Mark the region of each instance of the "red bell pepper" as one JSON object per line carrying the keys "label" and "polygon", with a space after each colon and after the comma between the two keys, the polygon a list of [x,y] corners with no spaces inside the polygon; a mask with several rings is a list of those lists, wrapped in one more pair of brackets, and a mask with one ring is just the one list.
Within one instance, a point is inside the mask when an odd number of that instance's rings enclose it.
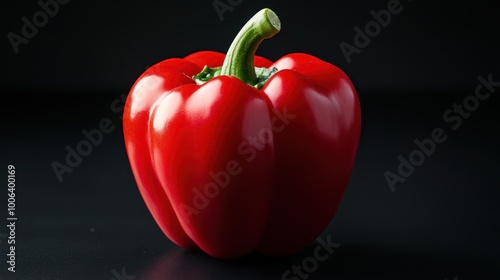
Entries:
{"label": "red bell pepper", "polygon": [[144,201],[158,225],[169,239],[181,247],[198,248],[216,258],[237,258],[254,251],[273,256],[290,255],[307,247],[324,231],[336,212],[350,177],[358,147],[361,123],[361,113],[356,90],[347,75],[337,67],[308,54],[300,53],[289,54],[274,62],[254,55],[258,45],[265,39],[274,36],[280,29],[280,20],[270,9],[262,9],[244,26],[231,45],[226,55],[210,51],[197,52],[182,59],[174,58],[164,60],[146,70],[133,85],[127,99],[123,119],[125,144],[132,170]]}

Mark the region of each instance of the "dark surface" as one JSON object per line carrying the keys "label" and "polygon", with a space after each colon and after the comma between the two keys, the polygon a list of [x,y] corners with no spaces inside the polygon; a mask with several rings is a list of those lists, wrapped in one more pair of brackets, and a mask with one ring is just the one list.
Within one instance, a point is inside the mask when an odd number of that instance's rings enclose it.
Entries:
{"label": "dark surface", "polygon": [[[360,94],[363,111],[363,127],[361,143],[353,176],[337,215],[322,235],[323,240],[331,234],[331,241],[341,244],[326,262],[321,263],[310,279],[443,279],[457,276],[461,279],[499,279],[498,202],[500,198],[498,171],[499,163],[497,108],[499,103],[498,96],[487,100],[455,132],[441,119],[442,112],[469,93],[442,94]],[[66,98],[66,105],[57,103],[61,96],[53,96],[12,94],[8,101],[16,105],[9,118],[26,120],[9,124],[1,149],[3,167],[8,163],[16,165],[18,178],[17,279],[113,279],[112,270],[126,269],[126,273],[141,279],[280,279],[285,270],[312,255],[314,246],[295,256],[282,259],[269,259],[254,255],[239,261],[218,261],[196,251],[180,249],[165,238],[152,219],[138,192],[126,158],[119,118],[106,107],[121,93],[111,94],[76,94]],[[59,183],[50,165],[53,160],[64,161],[66,145],[75,146],[83,137],[80,130],[95,128],[103,117],[110,117],[117,126],[88,157]],[[435,127],[442,127],[450,137],[403,183],[396,185],[396,191],[392,193],[383,176],[384,171],[396,172],[399,154],[407,156],[415,147],[412,140],[427,138]],[[2,258],[7,247],[2,241]],[[0,275],[7,275],[4,263]],[[26,110],[32,113],[29,118],[22,114]],[[22,106],[23,100],[33,100]]]}
{"label": "dark surface", "polygon": [[[348,64],[338,47],[341,41],[352,43],[355,26],[364,26],[371,18],[370,11],[385,8],[388,1],[336,1],[330,9],[321,1],[273,1],[269,6],[282,18],[283,30],[276,37],[263,43],[258,53],[271,59],[296,51],[311,53],[339,66],[351,77],[359,92],[363,116],[361,142],[352,178],[337,214],[321,237],[341,245],[307,279],[500,279],[500,209],[498,128],[499,86],[455,131],[443,118],[444,112],[474,93],[478,75],[500,81],[498,65],[500,58],[495,9],[479,1],[464,6],[445,2],[403,1],[404,10]],[[5,36],[2,65],[4,69],[0,84],[2,112],[0,147],[0,169],[15,164],[17,181],[16,274],[7,272],[5,226],[0,229],[0,279],[126,279],[125,274],[140,279],[280,279],[285,271],[313,255],[315,244],[295,256],[275,259],[254,255],[235,261],[216,260],[198,251],[178,248],[161,233],[142,201],[128,163],[123,142],[120,112],[110,108],[110,103],[124,95],[144,68],[168,57],[181,57],[198,50],[210,49],[224,52],[239,29],[262,5],[257,1],[244,1],[220,21],[209,0],[195,9],[193,1],[145,1],[128,4],[70,1],[15,55]],[[383,175],[385,171],[397,172],[399,154],[406,158],[415,148],[414,140],[428,138],[435,128],[442,128],[448,137],[404,183],[397,184],[393,193]],[[110,118],[116,127],[76,168],[59,182],[51,166],[52,161],[65,161],[67,144],[74,148],[84,137],[81,131],[95,129],[103,118]],[[35,1],[10,1],[1,4],[5,23],[1,32],[20,32],[22,16],[32,16],[39,8]],[[6,222],[7,192],[5,184],[0,195],[1,218]]]}

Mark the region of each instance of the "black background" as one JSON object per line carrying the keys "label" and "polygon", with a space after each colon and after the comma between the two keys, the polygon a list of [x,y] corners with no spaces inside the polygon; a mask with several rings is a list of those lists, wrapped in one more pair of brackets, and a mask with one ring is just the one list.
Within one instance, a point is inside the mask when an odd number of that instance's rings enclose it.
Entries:
{"label": "black background", "polygon": [[[7,272],[7,239],[0,239],[1,258],[0,279],[111,279],[123,269],[137,279],[280,279],[285,270],[311,256],[316,243],[298,255],[279,260],[252,255],[237,261],[214,260],[201,252],[178,248],[163,236],[148,212],[137,189],[125,153],[119,112],[110,110],[110,103],[124,95],[146,67],[169,57],[182,57],[199,50],[225,51],[240,28],[254,13],[264,6],[272,8],[282,20],[282,32],[260,46],[258,54],[273,60],[293,51],[310,53],[338,66],[348,74],[357,88],[362,108],[363,124],[360,147],[353,175],[337,215],[321,236],[341,244],[327,261],[321,263],[308,279],[496,279],[500,276],[499,170],[498,125],[497,119],[499,100],[495,91],[455,130],[443,118],[443,113],[473,94],[480,75],[500,82],[497,9],[485,1],[465,4],[441,1],[401,1],[402,10],[348,63],[339,47],[340,42],[353,43],[355,25],[362,28],[373,19],[369,12],[387,8],[388,1],[267,1],[243,1],[220,19],[211,1],[160,1],[106,2],[73,0],[59,8],[59,12],[15,53],[6,35],[10,32],[21,34],[22,17],[31,18],[40,8],[36,1],[2,2],[2,72],[0,88],[2,93],[1,165],[6,171],[8,163],[16,166],[17,183],[16,274]],[[97,128],[102,118],[110,118],[116,127],[72,173],[66,173],[60,183],[50,165],[54,161],[64,162],[66,145],[74,147],[85,138],[80,131]],[[428,138],[435,128],[443,128],[448,138],[392,193],[383,175],[385,171],[397,172],[399,154],[406,158],[416,147],[413,140]],[[1,205],[5,224],[7,193],[5,183]]]}

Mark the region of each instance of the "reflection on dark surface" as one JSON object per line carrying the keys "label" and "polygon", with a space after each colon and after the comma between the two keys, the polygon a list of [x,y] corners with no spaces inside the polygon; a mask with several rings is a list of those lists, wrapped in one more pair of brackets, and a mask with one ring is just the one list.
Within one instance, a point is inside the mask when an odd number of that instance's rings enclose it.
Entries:
{"label": "reflection on dark surface", "polygon": [[[300,253],[293,256],[282,258],[270,258],[254,254],[238,260],[223,260],[215,259],[198,250],[187,250],[180,248],[175,248],[164,254],[158,254],[150,263],[145,270],[138,274],[137,279],[291,279],[347,279],[437,279],[452,278],[460,274],[465,280],[480,276],[491,279],[493,263],[480,258],[472,263],[456,256],[451,255],[447,256],[436,254],[430,250],[426,253],[413,253],[391,248],[379,248],[354,246],[346,245],[342,246],[329,258],[322,262],[313,270],[304,270],[304,260],[313,256],[313,246]],[[285,273],[288,269],[289,273]]]}
{"label": "reflection on dark surface", "polygon": [[176,247],[167,253],[158,255],[147,269],[140,274],[140,279],[172,279],[168,277],[180,277],[184,279],[232,279],[236,274],[245,279],[257,279],[264,276],[275,276],[272,278],[280,279],[283,272],[290,263],[290,258],[272,258],[256,254],[252,254],[246,257],[235,260],[224,260],[212,258],[200,250],[192,249],[185,249]]}

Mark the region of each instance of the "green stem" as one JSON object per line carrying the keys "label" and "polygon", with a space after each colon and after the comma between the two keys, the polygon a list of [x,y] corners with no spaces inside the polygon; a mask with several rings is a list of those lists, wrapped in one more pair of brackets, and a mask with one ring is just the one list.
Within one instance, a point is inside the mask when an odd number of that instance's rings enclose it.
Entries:
{"label": "green stem", "polygon": [[281,27],[280,21],[276,14],[271,10],[265,7],[256,14],[244,25],[231,44],[221,69],[221,75],[227,75],[236,77],[248,84],[253,84],[256,82],[257,78],[254,66],[254,59],[255,53],[258,47],[263,40],[271,37],[278,33]]}

